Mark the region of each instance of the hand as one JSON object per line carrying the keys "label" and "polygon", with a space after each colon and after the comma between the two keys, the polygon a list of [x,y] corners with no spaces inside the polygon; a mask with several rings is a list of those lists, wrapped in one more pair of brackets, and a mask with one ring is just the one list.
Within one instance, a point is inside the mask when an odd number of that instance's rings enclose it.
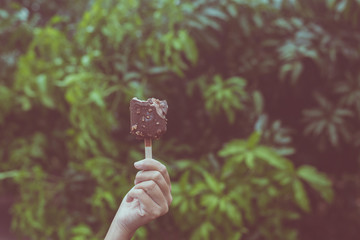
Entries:
{"label": "hand", "polygon": [[137,174],[134,181],[135,185],[127,194],[124,198],[121,204],[105,239],[113,239],[115,240],[130,239],[136,230],[141,226],[160,216],[166,214],[172,201],[170,177],[165,166],[159,162],[153,159],[145,159],[135,163],[134,167],[140,170]]}

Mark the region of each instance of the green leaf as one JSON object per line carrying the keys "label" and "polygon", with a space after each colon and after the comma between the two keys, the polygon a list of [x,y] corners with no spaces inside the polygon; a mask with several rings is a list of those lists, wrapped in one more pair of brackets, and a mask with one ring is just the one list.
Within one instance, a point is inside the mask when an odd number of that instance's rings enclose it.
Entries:
{"label": "green leaf", "polygon": [[36,79],[39,90],[42,93],[46,93],[47,89],[47,80],[46,75],[42,74],[40,74]]}
{"label": "green leaf", "polygon": [[287,160],[283,158],[270,148],[263,146],[258,146],[254,151],[256,157],[263,160],[269,164],[279,169],[285,169],[292,165],[291,164],[288,160]]}
{"label": "green leaf", "polygon": [[234,111],[230,108],[228,104],[224,103],[223,106],[223,110],[224,108],[227,117],[230,124],[233,124],[235,121],[235,115]]}
{"label": "green leaf", "polygon": [[303,110],[303,115],[307,117],[320,117],[324,114],[323,113],[320,109],[307,109]]}
{"label": "green leaf", "polygon": [[244,233],[240,232],[237,232],[233,233],[233,235],[228,239],[231,240],[237,240],[242,239],[242,234]]}
{"label": "green leaf", "polygon": [[194,40],[192,39],[187,35],[184,45],[184,49],[186,57],[189,59],[192,64],[196,64],[198,60],[198,49],[196,45]]}
{"label": "green leaf", "polygon": [[73,228],[71,230],[73,234],[83,236],[90,236],[92,235],[92,231],[91,231],[90,227],[84,224],[80,224]]}
{"label": "green leaf", "polygon": [[[217,31],[220,31],[221,29],[221,25],[219,23],[212,19],[204,15],[198,15],[196,16],[203,25],[208,26],[212,28]],[[212,40],[208,38],[207,38],[207,40]]]}
{"label": "green leaf", "polygon": [[248,169],[254,169],[255,165],[255,158],[253,153],[251,152],[247,152],[245,155],[245,161],[246,165],[250,168]]}
{"label": "green leaf", "polygon": [[137,72],[127,72],[124,76],[124,81],[129,81],[135,79],[135,80],[139,80],[141,78],[141,74]]}
{"label": "green leaf", "polygon": [[269,185],[270,182],[269,179],[265,178],[252,178],[251,181],[253,183],[260,186],[265,186]]}
{"label": "green leaf", "polygon": [[287,74],[291,71],[293,67],[292,64],[288,63],[285,64],[281,67],[279,76],[281,80],[284,80]]}
{"label": "green leaf", "polygon": [[241,213],[238,208],[234,207],[236,206],[230,202],[227,201],[226,208],[225,207],[226,214],[231,221],[235,224],[237,225],[241,225],[242,223],[242,217]]}
{"label": "green leaf", "polygon": [[259,115],[263,112],[264,106],[264,100],[262,95],[261,92],[260,92],[256,90],[256,91],[253,92],[252,97],[253,95],[253,99],[255,110],[255,112]]}
{"label": "green leaf", "polygon": [[220,182],[214,177],[207,172],[203,172],[202,174],[205,179],[205,181],[211,190],[216,193],[219,194],[222,190],[221,182]]}
{"label": "green leaf", "polygon": [[229,11],[230,16],[235,17],[236,17],[238,13],[236,8],[234,4],[229,4],[226,6],[228,13]]}
{"label": "green leaf", "polygon": [[292,84],[295,84],[297,81],[303,69],[302,63],[300,62],[297,62],[293,63],[292,67],[291,80]]}
{"label": "green leaf", "polygon": [[2,180],[8,178],[13,178],[17,177],[21,174],[20,171],[16,170],[11,170],[13,171],[1,172],[0,173],[0,180]]}
{"label": "green leaf", "polygon": [[215,209],[218,206],[219,202],[219,198],[215,195],[210,194],[206,194],[201,196],[201,205],[205,207],[208,214],[211,214]]}
{"label": "green leaf", "polygon": [[233,140],[225,145],[219,152],[219,156],[223,157],[227,157],[233,155],[239,154],[245,152],[247,149],[247,142],[246,142],[243,140]]}
{"label": "green leaf", "polygon": [[186,190],[189,184],[189,178],[190,172],[188,169],[181,177],[179,181],[179,185],[182,190]]}
{"label": "green leaf", "polygon": [[331,202],[333,198],[332,182],[327,178],[325,174],[322,173],[317,171],[314,167],[306,165],[302,165],[304,166],[299,167],[297,171],[297,175],[308,183],[314,190],[318,191],[323,198],[328,202]]}
{"label": "green leaf", "polygon": [[319,185],[319,186],[328,187],[332,185],[331,181],[327,178],[325,174],[319,172],[313,167],[308,165],[304,165],[300,167],[299,167],[297,171],[298,176],[305,180],[306,181],[310,184]]}
{"label": "green leaf", "polygon": [[294,196],[296,201],[296,202],[300,208],[307,212],[311,211],[310,210],[309,200],[306,192],[301,181],[297,180],[294,180],[293,185]]}
{"label": "green leaf", "polygon": [[148,73],[151,74],[163,74],[169,72],[169,68],[165,66],[160,66],[162,67],[153,67],[148,70]]}
{"label": "green leaf", "polygon": [[256,13],[253,17],[254,23],[255,21],[256,26],[260,28],[263,27],[264,23],[262,18],[261,15],[261,14]]}
{"label": "green leaf", "polygon": [[89,98],[90,100],[100,107],[105,107],[105,103],[101,95],[98,91],[99,90],[94,90],[90,93]]}
{"label": "green leaf", "polygon": [[255,147],[259,142],[261,139],[261,133],[258,131],[254,131],[256,132],[253,132],[249,138],[248,137],[247,144],[248,148],[251,149]]}
{"label": "green leaf", "polygon": [[198,183],[194,184],[189,192],[190,197],[191,196],[195,196],[200,194],[209,188],[208,187],[208,186],[202,182],[196,182]]}
{"label": "green leaf", "polygon": [[209,8],[207,8],[203,11],[205,15],[206,15],[218,18],[223,20],[227,20],[227,15],[220,11],[220,10],[213,8],[207,7]]}
{"label": "green leaf", "polygon": [[102,193],[103,197],[108,203],[111,208],[114,209],[117,207],[116,201],[112,193],[110,192],[106,192],[108,191]]}
{"label": "green leaf", "polygon": [[[175,162],[177,169],[178,167],[181,171],[182,170],[186,169],[192,166],[193,164],[194,163],[189,160],[178,160],[180,161],[176,161],[176,164]],[[142,152],[141,155],[142,157]],[[139,157],[138,159],[140,159]]]}
{"label": "green leaf", "polygon": [[81,73],[75,74],[71,74],[65,77],[66,78],[62,81],[58,81],[56,84],[57,86],[64,87],[68,86],[79,81],[79,82],[84,81],[92,77],[90,74],[91,73],[83,72]]}
{"label": "green leaf", "polygon": [[215,228],[211,222],[207,221],[205,221],[198,227],[197,228],[191,236],[190,240],[197,240],[201,239],[205,240],[209,239],[210,234],[215,230]]}
{"label": "green leaf", "polygon": [[58,23],[67,21],[67,19],[68,18],[64,17],[58,15],[56,15],[50,19],[48,23],[48,24],[53,25]]}
{"label": "green leaf", "polygon": [[184,201],[180,203],[180,205],[179,210],[181,214],[184,214],[188,212],[189,207],[189,203],[188,201]]}
{"label": "green leaf", "polygon": [[330,141],[333,146],[337,146],[338,144],[338,136],[336,128],[337,127],[333,124],[328,124],[327,126],[328,132],[329,138],[330,136]]}
{"label": "green leaf", "polygon": [[244,15],[240,15],[239,21],[239,25],[240,25],[244,35],[248,37],[249,36],[251,31],[251,27],[249,26],[249,22],[246,16]]}
{"label": "green leaf", "polygon": [[336,9],[337,11],[342,13],[346,9],[347,3],[349,1],[345,0],[342,0],[337,4]]}
{"label": "green leaf", "polygon": [[287,148],[286,147],[282,148],[276,149],[276,151],[279,155],[284,156],[293,155],[295,153],[295,149],[293,148]]}

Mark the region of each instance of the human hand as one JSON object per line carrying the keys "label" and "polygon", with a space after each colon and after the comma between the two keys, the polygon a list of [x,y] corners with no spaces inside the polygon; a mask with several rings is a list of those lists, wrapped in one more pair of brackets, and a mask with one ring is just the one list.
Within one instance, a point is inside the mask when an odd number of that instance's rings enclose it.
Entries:
{"label": "human hand", "polygon": [[[165,166],[159,162],[153,159],[145,159],[135,163],[134,165],[139,171],[136,176],[134,182],[135,186],[130,190],[124,198],[121,204],[105,239],[112,239],[116,240],[123,239],[130,239],[136,230],[141,226],[146,224],[152,220],[167,213],[170,205],[172,201],[170,177]],[[119,236],[117,237],[111,237],[113,236]],[[121,232],[121,234],[116,234]]]}

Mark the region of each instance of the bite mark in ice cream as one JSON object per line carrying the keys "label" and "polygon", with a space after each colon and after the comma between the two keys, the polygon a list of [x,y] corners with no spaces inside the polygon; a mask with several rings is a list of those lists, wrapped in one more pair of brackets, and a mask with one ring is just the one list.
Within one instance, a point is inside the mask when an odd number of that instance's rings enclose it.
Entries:
{"label": "bite mark in ice cream", "polygon": [[146,138],[157,139],[166,132],[167,128],[167,121],[166,116],[168,108],[167,102],[165,100],[161,101],[155,98],[150,98],[145,101],[140,100],[134,97],[130,102],[130,133],[136,136],[137,139],[142,139]]}

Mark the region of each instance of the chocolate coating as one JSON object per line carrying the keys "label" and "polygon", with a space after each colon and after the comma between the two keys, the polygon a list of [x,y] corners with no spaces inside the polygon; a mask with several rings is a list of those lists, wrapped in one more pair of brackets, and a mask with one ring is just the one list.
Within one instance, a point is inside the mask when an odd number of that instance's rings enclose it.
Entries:
{"label": "chocolate coating", "polygon": [[165,100],[161,101],[154,98],[150,98],[146,101],[142,101],[134,97],[130,102],[130,133],[138,139],[142,139],[146,138],[157,139],[166,132],[167,128],[167,121],[166,117],[168,106]]}

